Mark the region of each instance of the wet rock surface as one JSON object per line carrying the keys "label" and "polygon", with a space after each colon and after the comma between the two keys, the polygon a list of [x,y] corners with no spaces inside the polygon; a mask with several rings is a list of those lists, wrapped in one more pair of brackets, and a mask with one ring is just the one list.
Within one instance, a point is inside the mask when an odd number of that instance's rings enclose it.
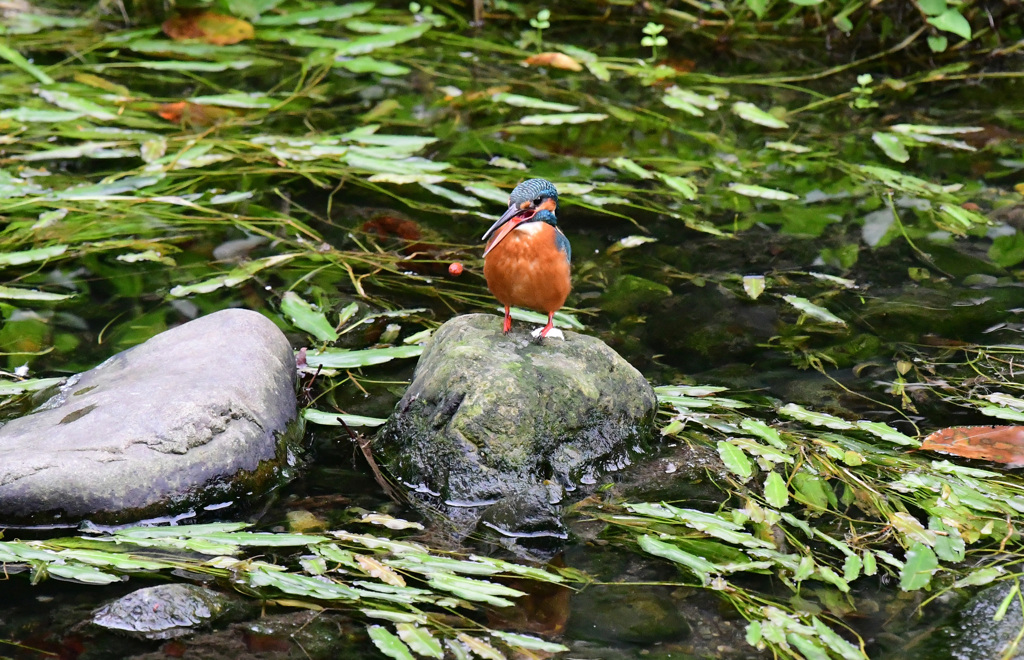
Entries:
{"label": "wet rock surface", "polygon": [[32,413],[0,426],[0,522],[7,524],[71,523],[85,518],[100,522],[124,522],[174,513],[266,487],[284,454],[282,438],[296,418],[294,358],[287,339],[268,318],[248,310],[223,310],[161,333],[140,345],[117,354],[91,370],[70,378],[58,393]]}
{"label": "wet rock surface", "polygon": [[92,623],[103,628],[142,638],[154,640],[170,639],[193,633],[196,627],[213,623],[233,615],[237,617],[252,612],[252,606],[240,598],[195,585],[181,584],[167,584],[137,590],[99,608],[93,614]]}
{"label": "wet rock surface", "polygon": [[374,442],[374,449],[391,473],[455,519],[472,522],[482,518],[492,527],[503,533],[537,535],[562,533],[556,505],[570,491],[596,483],[605,473],[624,467],[650,438],[657,402],[652,388],[638,371],[599,339],[566,331],[564,340],[531,338],[530,327],[517,322],[508,336],[501,334],[501,317],[477,314],[458,317],[442,325],[418,362],[413,382]]}
{"label": "wet rock surface", "polygon": [[[1019,595],[1013,595],[1002,616],[997,615],[1014,586],[1013,582],[1007,581],[986,588],[974,595],[947,624],[942,626],[925,640],[923,644],[911,649],[909,654],[904,650],[900,650],[899,657],[914,660],[988,660],[994,658],[1009,660],[1024,660],[1024,644],[1020,643],[1019,636],[1024,623],[1024,612],[1020,603]],[[889,654],[889,659],[895,658],[897,654]]]}

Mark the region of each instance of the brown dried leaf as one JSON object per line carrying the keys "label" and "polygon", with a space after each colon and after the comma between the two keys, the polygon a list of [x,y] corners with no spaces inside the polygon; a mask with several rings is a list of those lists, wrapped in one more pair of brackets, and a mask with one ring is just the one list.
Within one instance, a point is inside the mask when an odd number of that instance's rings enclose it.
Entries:
{"label": "brown dried leaf", "polygon": [[393,586],[402,587],[406,586],[405,580],[391,568],[383,564],[374,558],[356,553],[355,558],[361,568],[370,576],[380,580],[385,583]]}
{"label": "brown dried leaf", "polygon": [[942,429],[931,434],[924,439],[921,449],[956,455],[966,458],[984,460],[1007,464],[1024,464],[1024,426],[967,426]]}
{"label": "brown dried leaf", "polygon": [[254,29],[252,25],[244,20],[230,16],[211,12],[201,12],[197,13],[186,13],[166,20],[162,25],[163,32],[175,40],[183,40],[194,39],[216,45],[228,45],[254,38]]}
{"label": "brown dried leaf", "polygon": [[583,68],[581,64],[571,57],[562,53],[556,52],[544,52],[527,58],[524,63],[531,66],[548,66],[556,68],[574,71],[581,71]]}
{"label": "brown dried leaf", "polygon": [[236,116],[236,112],[230,109],[192,103],[183,101],[158,105],[155,112],[162,118],[168,121],[193,126],[209,126],[229,118]]}

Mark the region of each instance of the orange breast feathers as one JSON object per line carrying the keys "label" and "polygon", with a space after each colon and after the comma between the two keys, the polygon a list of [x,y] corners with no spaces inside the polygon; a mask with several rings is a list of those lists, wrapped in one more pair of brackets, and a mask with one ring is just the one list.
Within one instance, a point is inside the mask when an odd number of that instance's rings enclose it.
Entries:
{"label": "orange breast feathers", "polygon": [[543,221],[525,222],[517,227],[487,254],[485,259],[484,272],[488,287],[495,297],[503,304],[524,307],[549,314],[559,310],[564,304],[571,289],[569,264],[566,253],[557,248],[556,229]]}

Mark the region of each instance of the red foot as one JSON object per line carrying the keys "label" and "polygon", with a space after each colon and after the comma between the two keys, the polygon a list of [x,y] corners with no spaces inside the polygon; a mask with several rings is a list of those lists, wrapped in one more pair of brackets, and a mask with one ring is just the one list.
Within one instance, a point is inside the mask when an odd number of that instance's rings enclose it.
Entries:
{"label": "red foot", "polygon": [[503,334],[507,334],[511,331],[512,319],[510,313],[510,308],[507,304],[505,307],[505,314],[503,326]]}
{"label": "red foot", "polygon": [[540,335],[541,338],[545,338],[552,329],[553,327],[553,311],[549,315],[549,319],[547,325],[541,330]]}

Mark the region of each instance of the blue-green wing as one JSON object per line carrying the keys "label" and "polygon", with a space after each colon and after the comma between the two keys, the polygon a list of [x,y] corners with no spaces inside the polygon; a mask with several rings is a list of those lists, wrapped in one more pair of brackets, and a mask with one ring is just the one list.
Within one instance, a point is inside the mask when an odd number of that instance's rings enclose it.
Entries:
{"label": "blue-green wing", "polygon": [[571,263],[571,246],[568,240],[562,232],[556,226],[556,245],[558,249],[564,253],[567,261]]}

